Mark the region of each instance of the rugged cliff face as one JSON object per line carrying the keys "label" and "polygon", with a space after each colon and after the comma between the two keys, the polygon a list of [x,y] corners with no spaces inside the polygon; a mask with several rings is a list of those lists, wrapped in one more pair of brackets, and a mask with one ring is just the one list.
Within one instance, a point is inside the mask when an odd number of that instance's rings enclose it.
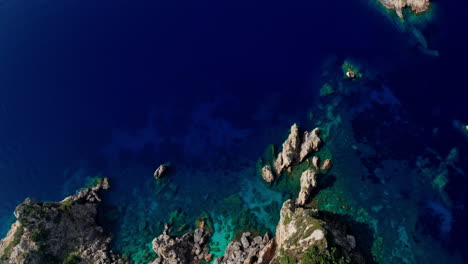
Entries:
{"label": "rugged cliff face", "polygon": [[0,263],[16,264],[73,263],[121,263],[117,255],[110,250],[110,238],[96,222],[97,210],[100,202],[99,191],[109,187],[107,179],[102,179],[97,182],[95,186],[84,189],[72,196],[66,198],[60,202],[39,202],[28,198],[16,208],[14,213],[17,220],[13,225],[7,236],[0,243]]}

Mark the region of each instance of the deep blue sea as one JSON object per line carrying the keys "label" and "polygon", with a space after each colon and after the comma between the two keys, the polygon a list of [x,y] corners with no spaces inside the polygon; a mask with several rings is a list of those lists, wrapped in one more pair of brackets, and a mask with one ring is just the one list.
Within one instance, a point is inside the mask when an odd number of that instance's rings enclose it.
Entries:
{"label": "deep blue sea", "polygon": [[[271,189],[259,180],[255,165],[269,144],[281,145],[292,123],[296,122],[308,128],[313,126],[308,117],[319,105],[319,90],[331,64],[351,58],[365,71],[373,73],[373,85],[388,87],[399,102],[399,111],[409,128],[389,126],[387,130],[403,135],[418,131],[418,136],[398,136],[380,150],[413,162],[419,154],[433,151],[445,157],[454,146],[459,153],[458,173],[451,168],[443,195],[432,195],[418,189],[417,181],[411,184],[375,175],[359,180],[345,180],[350,194],[363,186],[378,193],[410,200],[423,209],[409,216],[373,208],[376,218],[418,219],[414,230],[402,232],[397,220],[381,232],[391,232],[392,227],[416,249],[434,247],[434,263],[443,263],[449,256],[468,264],[468,255],[464,246],[468,233],[467,190],[468,184],[468,136],[464,136],[460,125],[468,123],[468,80],[467,76],[468,46],[468,1],[434,1],[432,19],[411,26],[403,25],[372,0],[346,1],[174,1],[109,1],[2,0],[0,6],[0,233],[5,234],[13,220],[13,209],[27,197],[43,200],[59,200],[73,193],[94,176],[110,177],[112,190],[106,195],[107,229],[114,234],[115,248],[137,261],[142,261],[149,252],[148,243],[161,232],[162,224],[172,218],[193,220],[205,212],[210,215],[219,231],[215,238],[222,252],[230,234],[223,215],[223,199],[241,196],[244,208],[251,208],[263,228],[272,232],[277,220],[274,216],[285,198],[284,194]],[[376,140],[383,145],[390,136],[373,134],[374,128],[397,116],[387,116],[359,116],[352,124],[357,141]],[[172,171],[164,182],[156,183],[152,175],[155,168],[163,162],[170,162]],[[437,57],[423,53],[418,33],[424,36],[430,49],[440,52]],[[415,258],[402,260],[395,257],[386,263],[421,263],[416,254]],[[398,195],[392,196],[398,186],[406,186]]]}

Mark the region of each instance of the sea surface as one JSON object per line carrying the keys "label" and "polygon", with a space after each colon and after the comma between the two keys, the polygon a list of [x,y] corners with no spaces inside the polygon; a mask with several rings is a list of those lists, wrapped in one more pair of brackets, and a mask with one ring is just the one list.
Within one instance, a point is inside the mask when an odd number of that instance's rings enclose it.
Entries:
{"label": "sea surface", "polygon": [[[274,233],[282,202],[298,192],[293,177],[273,186],[266,185],[258,175],[258,159],[268,159],[272,144],[277,152],[294,122],[304,129],[325,126],[330,128],[324,155],[331,155],[334,167],[316,198],[321,210],[339,215],[355,226],[358,238],[376,263],[468,263],[468,254],[464,246],[468,233],[467,190],[468,178],[468,132],[462,129],[468,122],[468,90],[467,68],[468,26],[465,20],[468,1],[433,1],[430,14],[412,17],[403,23],[374,0],[344,1],[196,1],[88,1],[2,0],[0,6],[0,235],[5,235],[13,221],[13,209],[27,197],[43,200],[61,200],[96,177],[109,177],[111,182],[101,214],[102,224],[113,234],[115,249],[137,263],[149,261],[154,256],[150,248],[151,239],[158,236],[168,221],[182,233],[189,230],[200,217],[210,217],[215,230],[211,247],[215,255],[221,255],[228,242],[244,229]],[[341,67],[346,60],[364,74],[360,80],[345,80]],[[170,163],[170,171],[165,179],[154,181],[153,172],[161,163]],[[325,82],[336,88],[332,96],[320,96],[320,90]]]}

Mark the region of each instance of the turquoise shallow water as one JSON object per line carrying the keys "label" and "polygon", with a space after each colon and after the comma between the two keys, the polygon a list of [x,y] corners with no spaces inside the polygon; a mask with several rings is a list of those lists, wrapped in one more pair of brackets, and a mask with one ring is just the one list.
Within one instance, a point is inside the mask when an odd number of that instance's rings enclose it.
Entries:
{"label": "turquoise shallow water", "polygon": [[[72,1],[58,5],[39,0],[28,9],[21,0],[3,6],[1,35],[3,40],[1,71],[0,140],[0,223],[4,234],[12,220],[11,212],[27,195],[44,200],[59,200],[75,191],[95,176],[110,176],[112,188],[106,195],[101,221],[114,236],[114,247],[138,262],[153,258],[149,245],[152,239],[161,233],[164,223],[171,222],[178,234],[192,229],[200,217],[210,217],[214,230],[212,252],[219,255],[239,231],[274,232],[281,203],[298,192],[297,171],[271,187],[260,180],[257,171],[258,159],[268,159],[269,144],[274,144],[276,153],[293,122],[308,130],[318,126],[331,129],[321,156],[333,158],[334,166],[329,177],[321,179],[322,190],[315,199],[325,212],[338,214],[357,227],[364,245],[379,263],[418,263],[454,257],[451,263],[457,263],[466,222],[464,187],[466,183],[466,136],[461,128],[467,117],[462,88],[466,83],[463,76],[467,54],[464,50],[466,27],[459,22],[464,13],[438,2],[435,20],[422,24],[403,24],[367,1],[358,4],[333,1],[319,4],[304,1],[288,5],[276,2],[227,4],[204,2],[198,4],[109,1],[94,4]],[[343,79],[341,65],[348,57],[363,73],[363,80],[351,82]],[[157,183],[152,176],[154,169],[164,161],[172,164],[167,178]],[[336,92],[330,96],[320,97],[320,88],[327,82]],[[453,148],[457,148],[458,160],[452,164],[447,159]],[[427,49],[438,49],[440,57],[427,55]]]}

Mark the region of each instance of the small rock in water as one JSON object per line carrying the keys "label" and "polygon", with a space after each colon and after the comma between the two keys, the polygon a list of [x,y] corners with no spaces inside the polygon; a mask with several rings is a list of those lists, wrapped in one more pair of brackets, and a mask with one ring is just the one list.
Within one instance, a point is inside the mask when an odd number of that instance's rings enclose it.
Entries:
{"label": "small rock in water", "polygon": [[101,187],[102,185],[102,189],[106,190],[110,188],[109,182],[107,177],[106,177],[102,180]]}
{"label": "small rock in water", "polygon": [[346,75],[348,78],[352,78],[351,79],[356,77],[356,74],[350,69],[348,69],[347,73],[346,71]]}
{"label": "small rock in water", "polygon": [[316,187],[316,181],[315,177],[316,177],[315,173],[312,169],[308,169],[302,173],[300,181],[301,188],[300,192],[296,201],[297,206],[304,206],[308,201],[310,197],[310,195],[314,187]]}
{"label": "small rock in water", "polygon": [[323,171],[327,171],[331,168],[332,164],[330,159],[326,159],[323,163],[321,167],[319,168]]}
{"label": "small rock in water", "polygon": [[274,181],[274,176],[272,172],[272,169],[270,165],[267,165],[262,168],[262,177],[266,182],[271,183]]}
{"label": "small rock in water", "polygon": [[169,165],[167,164],[161,164],[155,171],[153,176],[157,179],[159,179],[167,172]]}
{"label": "small rock in water", "polygon": [[312,159],[312,163],[315,170],[318,170],[319,168],[319,158],[316,156],[315,155]]}

